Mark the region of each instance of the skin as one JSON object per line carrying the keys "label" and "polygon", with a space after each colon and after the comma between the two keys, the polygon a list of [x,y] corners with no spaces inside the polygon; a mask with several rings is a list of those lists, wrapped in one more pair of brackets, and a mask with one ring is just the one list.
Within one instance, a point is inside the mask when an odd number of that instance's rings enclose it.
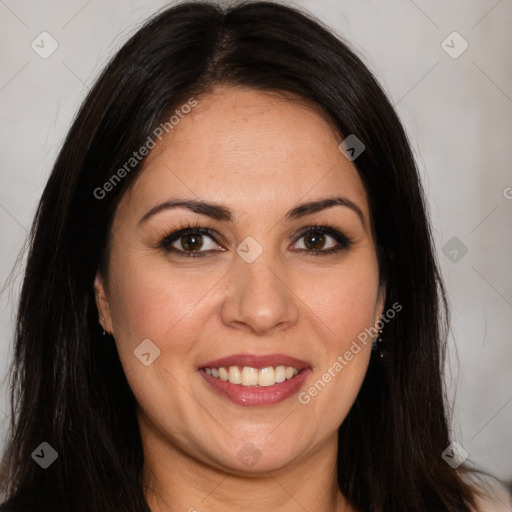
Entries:
{"label": "skin", "polygon": [[[234,404],[213,390],[196,370],[204,362],[237,353],[283,353],[310,362],[312,372],[301,390],[306,390],[346,352],[358,334],[376,323],[383,311],[385,292],[379,285],[378,267],[366,193],[355,167],[337,148],[341,140],[316,109],[250,89],[221,87],[198,99],[198,104],[147,157],[142,173],[121,201],[114,217],[108,275],[97,274],[95,288],[101,324],[114,336],[125,373],[138,403],[138,416],[145,457],[146,496],[152,511],[316,511],[352,511],[336,484],[337,429],[347,415],[361,387],[370,359],[370,342],[305,406],[294,396],[271,407],[246,407]],[[188,221],[211,229],[219,235],[215,241],[203,236],[204,258],[183,258],[158,246],[163,237],[186,226]],[[139,225],[139,221],[153,206],[173,198],[200,200],[218,203],[234,211],[234,222],[221,221],[181,208],[163,210]],[[350,237],[352,246],[332,254],[312,255],[301,230],[324,223]],[[343,196],[359,206],[363,219],[347,206],[333,206],[299,219],[285,221],[285,214],[299,204],[335,196]],[[264,248],[262,254],[250,265],[236,253],[235,248],[250,235]],[[132,352],[145,339],[149,339],[160,349],[160,356],[149,366],[142,365]],[[249,468],[236,454],[250,441],[262,454],[258,462]],[[320,250],[338,245],[328,234]]]}

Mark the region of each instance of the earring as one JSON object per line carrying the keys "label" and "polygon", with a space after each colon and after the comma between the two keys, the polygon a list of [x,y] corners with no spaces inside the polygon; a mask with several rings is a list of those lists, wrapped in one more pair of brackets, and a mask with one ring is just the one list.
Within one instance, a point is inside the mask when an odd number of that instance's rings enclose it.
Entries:
{"label": "earring", "polygon": [[101,325],[103,329],[102,335],[105,336],[107,335],[106,331],[104,329],[104,324],[105,320],[103,316],[101,318]]}
{"label": "earring", "polygon": [[373,340],[372,345],[372,350],[378,352],[380,355],[381,360],[384,356],[384,355],[382,347],[383,341],[381,336],[382,334],[382,329],[379,329],[378,333],[379,333],[377,337]]}

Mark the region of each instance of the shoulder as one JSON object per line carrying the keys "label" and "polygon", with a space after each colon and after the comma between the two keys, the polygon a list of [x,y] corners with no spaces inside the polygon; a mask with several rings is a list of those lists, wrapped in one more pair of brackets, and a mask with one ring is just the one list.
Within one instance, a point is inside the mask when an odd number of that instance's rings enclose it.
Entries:
{"label": "shoulder", "polygon": [[476,500],[476,508],[471,512],[512,512],[512,496],[505,486],[496,482],[491,483],[487,481],[485,486],[479,486],[479,490],[481,494]]}

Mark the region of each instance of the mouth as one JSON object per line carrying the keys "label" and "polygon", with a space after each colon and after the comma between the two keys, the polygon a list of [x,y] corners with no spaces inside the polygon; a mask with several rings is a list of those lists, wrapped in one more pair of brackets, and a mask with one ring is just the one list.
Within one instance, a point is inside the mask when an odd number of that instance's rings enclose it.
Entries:
{"label": "mouth", "polygon": [[311,370],[310,363],[288,356],[277,354],[263,356],[244,354],[239,354],[208,362],[199,366],[198,370],[201,375],[211,386],[215,391],[237,404],[247,406],[267,406],[277,404],[297,393],[300,389]]}

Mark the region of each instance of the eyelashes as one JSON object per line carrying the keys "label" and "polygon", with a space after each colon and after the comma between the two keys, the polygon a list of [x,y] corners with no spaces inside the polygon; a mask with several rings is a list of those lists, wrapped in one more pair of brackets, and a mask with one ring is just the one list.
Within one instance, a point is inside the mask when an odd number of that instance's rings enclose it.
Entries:
{"label": "eyelashes", "polygon": [[[169,234],[164,236],[158,245],[158,247],[172,253],[185,257],[204,257],[206,251],[200,251],[194,250],[188,251],[184,249],[187,246],[192,249],[199,245],[198,249],[203,248],[204,242],[204,238],[207,237],[216,244],[219,245],[217,241],[215,232],[196,223],[192,224],[188,223],[186,227],[176,230]],[[176,244],[181,239],[185,240],[185,246],[181,240],[181,244]],[[220,248],[214,252],[220,252],[225,249]],[[174,246],[176,245],[182,245],[182,249]]]}
{"label": "eyelashes", "polygon": [[[217,238],[221,238],[216,232],[197,223],[188,223],[185,227],[177,229],[171,233],[163,236],[157,247],[180,257],[204,257],[216,252],[223,252],[227,250],[218,243]],[[354,243],[351,239],[338,230],[327,224],[310,226],[300,231],[295,237],[294,246],[298,243],[303,246],[292,250],[315,256],[324,256],[348,249]]]}
{"label": "eyelashes", "polygon": [[[353,241],[340,231],[327,225],[315,225],[302,230],[297,236],[299,240],[303,240],[304,247],[299,249],[314,255],[319,255],[332,254],[339,251],[348,249],[352,245]],[[320,242],[321,246],[323,243],[328,244],[328,238],[330,238],[336,243],[327,248],[307,248],[305,243],[315,245]]]}

